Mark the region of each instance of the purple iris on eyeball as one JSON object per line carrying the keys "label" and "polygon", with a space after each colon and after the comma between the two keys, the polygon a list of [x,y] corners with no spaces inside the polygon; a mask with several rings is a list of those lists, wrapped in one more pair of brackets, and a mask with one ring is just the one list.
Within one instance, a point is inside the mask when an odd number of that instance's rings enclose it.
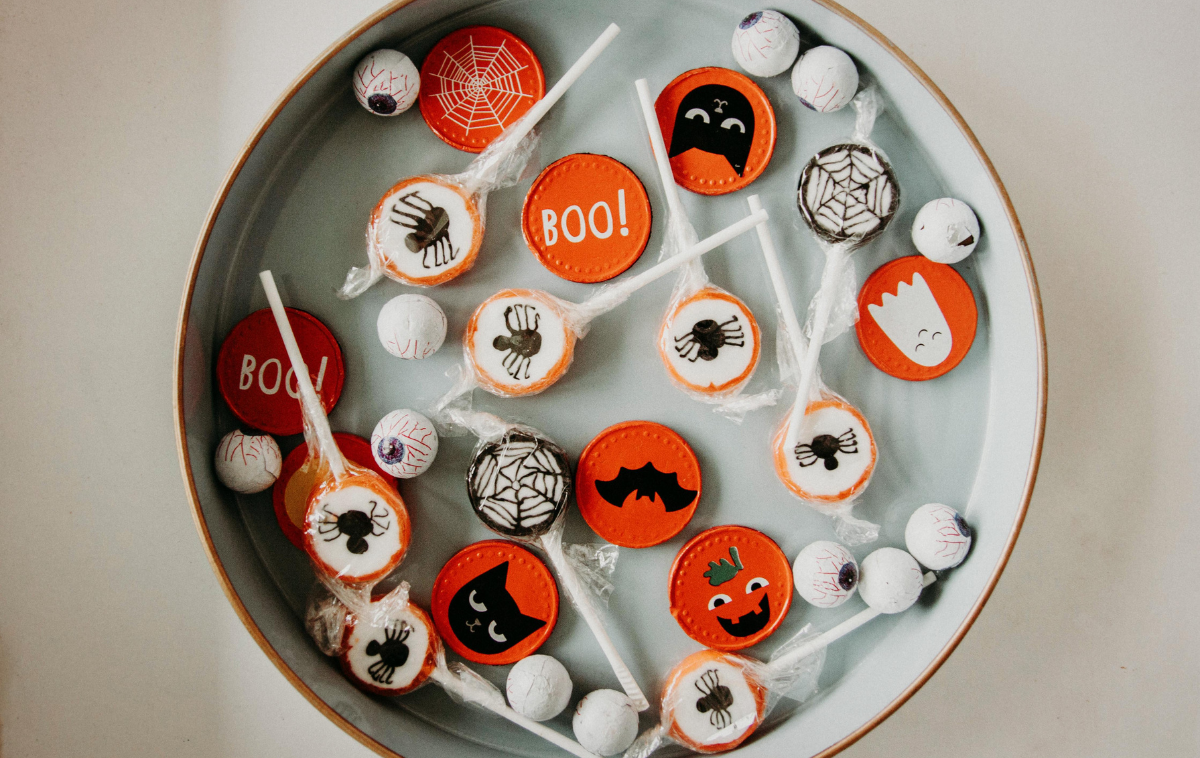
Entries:
{"label": "purple iris on eyeball", "polygon": [[838,584],[843,590],[848,591],[852,589],[857,582],[858,576],[857,566],[852,562],[846,562],[840,569],[837,580]]}
{"label": "purple iris on eyeball", "polygon": [[749,14],[740,22],[739,27],[744,30],[753,27],[762,18],[763,13],[760,11]]}
{"label": "purple iris on eyeball", "polygon": [[378,457],[385,465],[394,465],[403,462],[406,451],[405,446],[397,437],[389,436],[380,440],[377,446]]}
{"label": "purple iris on eyeball", "polygon": [[397,108],[397,103],[394,97],[386,93],[376,93],[368,97],[368,105],[372,111],[381,115],[389,115],[395,112]]}
{"label": "purple iris on eyeball", "polygon": [[962,536],[970,538],[972,534],[970,527],[959,514],[955,513],[954,519],[956,527]]}

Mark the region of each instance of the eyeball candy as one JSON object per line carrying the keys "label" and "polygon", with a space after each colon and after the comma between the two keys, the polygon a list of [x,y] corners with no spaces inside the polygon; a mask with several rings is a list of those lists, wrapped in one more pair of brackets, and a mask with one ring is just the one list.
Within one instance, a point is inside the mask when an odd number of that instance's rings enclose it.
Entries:
{"label": "eyeball candy", "polygon": [[819,46],[806,51],[793,68],[791,79],[793,91],[807,108],[823,113],[835,112],[851,102],[857,91],[859,83],[859,76],[853,60],[843,50],[830,46]]}
{"label": "eyeball candy", "polygon": [[954,509],[942,504],[932,503],[921,506],[910,517],[905,530],[905,542],[909,552],[920,564],[931,570],[940,571],[958,566],[968,554],[972,543],[972,530]]}
{"label": "eyeball candy", "polygon": [[565,667],[555,658],[545,655],[531,655],[517,662],[510,671],[506,685],[506,693],[509,704],[517,712],[535,721],[545,721],[555,717],[565,709],[569,702],[573,687],[570,677]]}
{"label": "eyeball candy", "polygon": [[422,295],[409,293],[397,296],[383,306],[377,319],[377,333],[380,341],[387,351],[397,357],[405,359],[423,359],[436,352],[444,342],[447,329],[447,319],[441,307],[432,299]]}
{"label": "eyeball candy", "polygon": [[480,384],[489,391],[502,396],[518,396],[534,394],[547,388],[565,374],[572,360],[576,335],[568,328],[565,313],[547,294],[537,290],[509,289],[501,291],[484,301],[475,311],[468,323],[464,338],[466,357]]}
{"label": "eyeball candy", "polygon": [[911,234],[913,242],[919,252],[935,262],[947,264],[957,263],[971,254],[977,245],[980,237],[980,228],[978,220],[972,209],[964,202],[951,198],[941,198],[925,204],[918,212],[914,220]]}
{"label": "eyeball candy", "polygon": [[344,634],[344,650],[340,656],[341,667],[346,675],[361,688],[375,694],[390,696],[406,694],[422,685],[429,677],[436,666],[440,643],[429,616],[420,608],[412,604],[406,604],[403,608],[388,614],[377,623],[350,615]]}
{"label": "eyeball candy", "polygon": [[432,464],[438,451],[438,436],[432,422],[421,414],[411,410],[403,409],[390,412],[378,422],[371,436],[371,448],[374,459],[386,472],[399,478],[412,478],[424,473]]}
{"label": "eyeball candy", "polygon": [[912,606],[920,596],[923,586],[923,572],[915,559],[905,551],[894,548],[887,547],[876,550],[862,561],[859,583],[859,592],[868,606],[885,614],[893,614],[901,612]]}
{"label": "eyeball candy", "polygon": [[309,498],[305,522],[305,548],[312,560],[327,574],[346,582],[355,583],[375,581],[389,574],[403,559],[411,538],[411,527],[406,507],[396,491],[387,487],[382,478],[369,470],[356,468],[340,481],[327,477],[314,488]]}
{"label": "eyeball candy", "polygon": [[818,541],[812,543],[799,552],[793,565],[793,578],[796,590],[805,600],[816,607],[829,608],[840,606],[854,594],[858,585],[859,567],[851,552],[841,544],[830,541]]}
{"label": "eyeball candy", "polygon": [[354,72],[352,82],[356,98],[363,107],[375,114],[382,116],[395,116],[409,109],[417,100],[420,82],[419,71],[407,56],[395,50],[381,49],[369,54],[360,61]]}
{"label": "eyeball candy", "polygon": [[589,750],[603,756],[608,756],[623,752],[630,746],[637,735],[638,725],[638,713],[629,699],[624,693],[608,689],[601,689],[589,693],[578,704],[572,721],[573,731],[579,743]]}
{"label": "eyeball candy", "polygon": [[223,436],[218,445],[214,457],[214,464],[218,478],[227,488],[242,494],[254,494],[271,487],[279,476],[282,466],[282,456],[279,446],[270,435],[246,435],[238,429]]}
{"label": "eyeball candy", "polygon": [[763,77],[771,77],[783,72],[795,61],[799,48],[799,30],[786,16],[776,11],[766,10],[753,12],[741,20],[734,32],[732,42],[732,50],[735,60],[741,68],[751,75]]}
{"label": "eyeball candy", "polygon": [[735,296],[709,286],[681,302],[664,321],[660,334],[659,352],[672,380],[687,390],[709,396],[735,392],[748,383],[758,362],[760,347],[760,332],[757,322],[747,306]]}
{"label": "eyeball candy", "polygon": [[668,676],[662,700],[662,723],[667,725],[672,739],[700,753],[715,753],[733,749],[754,732],[765,716],[766,706],[766,689],[753,673],[754,661],[744,656],[710,650],[702,650],[683,659]]}

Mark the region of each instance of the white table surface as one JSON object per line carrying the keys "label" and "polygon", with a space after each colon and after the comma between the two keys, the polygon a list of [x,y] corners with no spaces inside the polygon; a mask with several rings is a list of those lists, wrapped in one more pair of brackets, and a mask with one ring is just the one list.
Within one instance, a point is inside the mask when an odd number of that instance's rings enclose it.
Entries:
{"label": "white table surface", "polygon": [[[195,0],[178,4],[135,0],[8,0],[0,5],[0,478],[0,751],[3,756],[318,756],[372,755],[313,709],[271,665],[233,614],[207,564],[184,497],[171,423],[171,350],[185,270],[206,210],[228,165],[274,98],[316,54],[376,7],[379,0]],[[1200,14],[1197,4],[1064,1],[852,0],[847,5],[906,51],[954,101],[996,164],[1024,225],[1041,284],[1050,354],[1049,416],[1041,474],[1022,536],[997,591],[956,654],[905,707],[850,750],[846,756],[1174,756],[1200,753],[1198,592],[1196,455],[1200,448],[1197,220],[1200,215],[1200,60],[1195,53]]]}

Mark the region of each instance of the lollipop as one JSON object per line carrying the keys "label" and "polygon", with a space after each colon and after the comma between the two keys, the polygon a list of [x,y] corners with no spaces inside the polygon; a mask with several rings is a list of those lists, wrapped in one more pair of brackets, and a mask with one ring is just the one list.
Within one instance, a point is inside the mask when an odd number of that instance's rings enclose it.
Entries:
{"label": "lollipop", "polygon": [[[760,331],[756,320],[743,301],[710,283],[699,259],[686,264],[676,285],[659,335],[659,353],[672,381],[691,396],[704,402],[721,404],[733,400],[749,381],[757,365],[760,352]],[[646,80],[641,78],[635,84],[669,210],[667,237],[664,243],[664,256],[677,256],[696,240],[696,234],[683,207]]]}
{"label": "lollipop", "polygon": [[270,271],[262,271],[260,277],[298,382],[306,436],[311,455],[320,458],[316,482],[308,498],[305,520],[305,549],[321,573],[348,583],[373,582],[390,573],[404,557],[410,540],[410,525],[406,507],[399,495],[377,473],[350,463],[338,448],[304,362]]}
{"label": "lollipop", "polygon": [[620,31],[613,23],[602,34],[548,93],[505,130],[460,175],[422,175],[404,179],[391,188],[373,209],[367,231],[369,267],[351,269],[338,296],[349,298],[356,297],[385,275],[407,285],[432,286],[451,280],[473,267],[483,236],[486,195],[492,190],[516,183],[532,151],[533,142],[525,137],[591,64]]}
{"label": "lollipop", "polygon": [[443,644],[426,612],[408,600],[408,584],[403,582],[395,591],[373,601],[329,587],[333,595],[318,594],[310,603],[305,623],[315,638],[333,640],[323,652],[337,656],[345,675],[362,689],[377,695],[394,696],[406,694],[431,681],[442,687],[456,700],[486,709],[581,758],[598,758],[573,740],[508,707],[502,694],[489,682],[462,664],[448,664]]}
{"label": "lollipop", "polygon": [[444,408],[437,417],[448,426],[466,428],[480,438],[466,480],[469,501],[476,516],[491,530],[502,536],[537,545],[547,554],[562,586],[593,633],[625,692],[639,712],[649,707],[649,703],[607,632],[575,567],[567,558],[562,541],[564,518],[572,487],[572,469],[562,448],[536,429],[509,423],[491,414],[474,411],[458,405]]}
{"label": "lollipop", "polygon": [[[781,697],[796,689],[802,681],[813,691],[825,658],[818,654],[830,644],[883,613],[894,612],[871,606],[826,632],[813,636],[808,626],[775,651],[767,663],[735,653],[704,650],[683,658],[668,675],[661,700],[662,718],[660,724],[643,733],[625,754],[623,758],[645,758],[665,744],[674,742],[701,753],[717,753],[736,748],[755,732]],[[905,592],[915,600],[921,589],[937,579],[931,572],[921,576],[918,568],[913,595],[911,580],[904,576]],[[885,548],[869,556],[863,563],[864,570],[877,554],[895,549]],[[885,598],[890,602],[897,596],[893,593]],[[894,579],[895,573],[881,572]],[[911,556],[903,555],[915,564]]]}
{"label": "lollipop", "polygon": [[607,286],[583,303],[573,303],[559,299],[541,290],[515,289],[502,290],[482,303],[469,320],[463,342],[466,372],[432,409],[435,415],[459,397],[479,386],[500,397],[514,397],[538,393],[552,385],[565,374],[572,360],[576,341],[586,335],[591,320],[620,305],[634,292],[747,231],[769,217],[761,209],[640,274]]}

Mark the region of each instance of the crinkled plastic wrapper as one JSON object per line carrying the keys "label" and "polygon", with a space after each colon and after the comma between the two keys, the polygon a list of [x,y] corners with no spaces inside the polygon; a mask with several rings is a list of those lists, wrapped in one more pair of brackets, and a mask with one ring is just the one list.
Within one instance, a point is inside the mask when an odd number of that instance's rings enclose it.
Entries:
{"label": "crinkled plastic wrapper", "polygon": [[484,234],[487,196],[491,191],[514,185],[522,179],[539,142],[536,132],[516,128],[519,119],[480,153],[462,173],[454,175],[428,174],[405,178],[388,190],[371,213],[366,233],[368,267],[351,269],[338,295],[344,299],[356,297],[385,275],[401,283],[418,286],[436,286],[467,272],[476,261]]}
{"label": "crinkled plastic wrapper", "polygon": [[669,674],[662,693],[660,723],[642,734],[624,754],[624,758],[645,758],[666,744],[677,744],[700,753],[719,753],[734,749],[752,736],[783,696],[803,701],[816,692],[818,678],[824,663],[824,650],[797,660],[790,660],[785,654],[815,635],[808,625],[798,635],[787,643],[766,663],[743,655],[705,649],[686,657]]}

